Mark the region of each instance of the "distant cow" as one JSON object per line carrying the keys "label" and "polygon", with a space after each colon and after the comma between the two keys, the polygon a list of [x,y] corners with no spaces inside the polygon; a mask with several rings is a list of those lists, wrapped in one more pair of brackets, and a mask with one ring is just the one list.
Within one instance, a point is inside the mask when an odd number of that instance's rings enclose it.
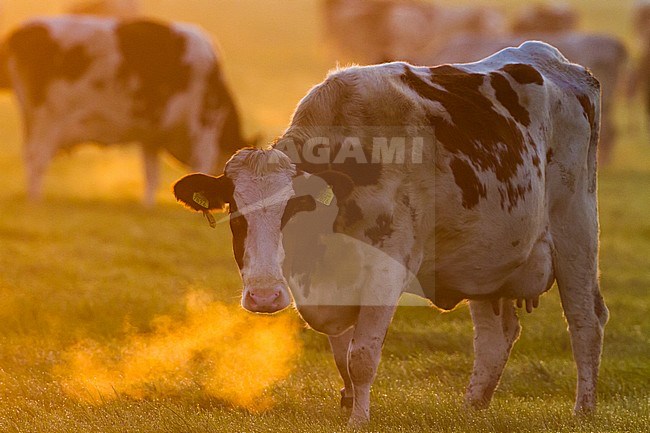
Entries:
{"label": "distant cow", "polygon": [[576,412],[595,409],[596,389],[604,326],[609,316],[599,290],[596,151],[599,127],[599,83],[584,67],[568,62],[554,47],[533,41],[473,64],[418,68],[402,62],[337,70],[300,101],[289,127],[270,150],[242,149],[229,160],[221,177],[192,174],[174,184],[176,198],[191,209],[206,212],[229,207],[234,254],[243,280],[242,306],[250,311],[272,313],[288,306],[292,297],[301,316],[313,329],[328,335],[343,382],[342,405],[352,406],[351,425],[369,420],[370,389],[378,367],[382,344],[401,294],[414,286],[440,308],[447,310],[468,298],[474,326],[475,365],[465,399],[469,404],[481,408],[489,403],[520,330],[514,302],[526,302],[529,312],[537,305],[538,298],[557,281],[578,370]]}
{"label": "distant cow", "polygon": [[66,16],[55,18],[36,19],[23,25],[11,34],[3,46],[3,61],[8,73],[2,82],[13,87],[22,111],[24,124],[25,158],[29,198],[38,199],[41,194],[44,171],[57,151],[82,142],[113,143],[138,142],[142,144],[146,177],[145,203],[152,204],[158,180],[158,155],[162,149],[193,169],[208,172],[219,170],[235,150],[247,144],[241,134],[238,113],[210,38],[197,27],[184,24],[165,24],[148,20],[122,21],[103,18]]}
{"label": "distant cow", "polygon": [[[614,103],[625,71],[628,58],[628,53],[623,43],[615,37],[609,35],[589,34],[574,32],[564,32],[557,34],[536,34],[535,37],[556,47],[571,61],[589,68],[600,82],[602,90],[602,120],[599,150],[601,162],[606,163],[611,159],[617,135],[614,114]],[[437,64],[457,62],[470,62],[477,61],[497,51],[507,47],[516,46],[526,40],[527,36],[517,35],[494,37],[463,35],[450,40],[444,48],[428,56],[424,56],[418,60],[425,64]]]}
{"label": "distant cow", "polygon": [[535,4],[524,5],[517,14],[511,27],[512,32],[520,34],[533,33],[556,33],[576,30],[579,20],[577,11],[569,3],[557,3]]}
{"label": "distant cow", "polygon": [[633,26],[636,34],[642,44],[646,42],[650,36],[650,0],[638,0],[634,3],[633,10]]}
{"label": "distant cow", "polygon": [[325,0],[324,6],[325,28],[326,35],[340,54],[357,62],[375,63],[390,60],[411,60],[442,45],[447,40],[458,34],[469,32],[494,35],[505,31],[505,18],[499,11],[485,7],[463,6],[448,7],[412,0]]}
{"label": "distant cow", "polygon": [[75,3],[67,10],[71,14],[91,15],[100,16],[106,16],[120,18],[132,18],[141,14],[140,0],[87,0]]}
{"label": "distant cow", "polygon": [[640,57],[637,63],[631,71],[629,79],[630,81],[628,91],[630,96],[641,92],[646,106],[646,114],[650,121],[650,0],[639,0],[635,3],[633,11],[634,27],[640,52]]}

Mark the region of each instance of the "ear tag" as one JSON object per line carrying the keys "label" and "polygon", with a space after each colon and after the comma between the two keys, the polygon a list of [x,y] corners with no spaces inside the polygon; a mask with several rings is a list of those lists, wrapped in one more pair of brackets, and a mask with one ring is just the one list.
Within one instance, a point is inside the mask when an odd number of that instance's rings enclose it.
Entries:
{"label": "ear tag", "polygon": [[206,209],[209,209],[209,200],[200,192],[195,192],[193,195],[193,201],[199,205],[200,206]]}
{"label": "ear tag", "polygon": [[318,193],[318,194],[315,198],[316,201],[328,206],[330,205],[334,197],[334,193],[331,186],[329,184],[328,186]]}
{"label": "ear tag", "polygon": [[214,217],[209,211],[205,210],[204,209],[203,213],[207,220],[211,228],[216,228],[216,221]]}

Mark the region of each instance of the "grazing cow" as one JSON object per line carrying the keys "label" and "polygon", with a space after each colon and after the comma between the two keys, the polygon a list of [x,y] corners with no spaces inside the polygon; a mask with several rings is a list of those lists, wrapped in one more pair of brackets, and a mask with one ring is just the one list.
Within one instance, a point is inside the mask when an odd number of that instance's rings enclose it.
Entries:
{"label": "grazing cow", "polygon": [[146,20],[122,21],[106,18],[64,16],[55,18],[35,19],[23,25],[11,34],[3,45],[2,55],[7,75],[0,80],[1,85],[13,87],[23,113],[25,141],[25,158],[29,197],[36,200],[41,196],[43,172],[56,152],[82,142],[113,143],[138,142],[142,144],[146,177],[145,204],[152,205],[158,180],[158,155],[162,149],[193,169],[208,172],[219,170],[236,149],[247,145],[241,134],[239,116],[229,89],[226,85],[220,63],[209,37],[200,28],[184,24],[166,24]]}
{"label": "grazing cow", "polygon": [[[535,37],[556,47],[571,61],[589,68],[602,85],[602,127],[600,136],[599,159],[602,163],[608,163],[611,159],[617,136],[614,114],[614,104],[628,60],[628,53],[623,43],[613,36],[596,34],[586,34],[575,32],[564,32],[557,34],[536,34]],[[463,35],[450,40],[444,48],[427,56],[420,57],[419,62],[425,64],[438,64],[454,62],[471,62],[479,60],[499,50],[509,47],[518,45],[527,39],[527,35],[516,35],[496,37],[479,37],[472,35]]]}
{"label": "grazing cow", "polygon": [[530,4],[523,7],[517,14],[511,27],[512,31],[517,34],[534,33],[553,33],[576,30],[578,23],[578,13],[572,6],[566,3],[554,3],[550,4]]}
{"label": "grazing cow", "polygon": [[90,1],[81,1],[72,5],[68,10],[69,14],[104,16],[108,16],[125,19],[126,18],[132,18],[140,15],[141,8],[139,0],[92,0]]}
{"label": "grazing cow", "polygon": [[642,45],[645,44],[650,36],[650,0],[637,0],[633,7],[633,27],[638,38]]}
{"label": "grazing cow", "polygon": [[[383,340],[401,294],[410,289],[414,274],[424,296],[446,311],[468,298],[474,326],[475,363],[465,400],[476,408],[488,405],[520,329],[514,305],[525,300],[529,311],[557,280],[578,371],[576,412],[594,410],[603,332],[608,313],[599,290],[596,155],[599,125],[599,82],[583,67],[568,62],[556,49],[544,43],[529,42],[475,63],[418,68],[402,62],[338,70],[309,92],[298,105],[290,126],[271,149],[242,149],[229,160],[221,177],[192,174],[174,184],[175,198],[193,210],[207,212],[229,207],[234,254],[243,280],[242,306],[249,311],[271,313],[289,306],[291,295],[303,319],[314,329],[329,336],[336,364],[343,379],[342,404],[352,406],[351,425],[369,420],[369,392],[377,370]],[[330,239],[332,233],[352,239],[348,244]],[[357,242],[373,248],[356,248]]]}
{"label": "grazing cow", "polygon": [[448,39],[456,35],[468,32],[493,35],[501,33],[505,28],[505,18],[498,10],[482,7],[467,6],[459,7],[445,7],[419,1],[407,0],[325,0],[324,7],[325,29],[326,36],[339,53],[357,62],[377,63],[388,60],[410,60],[416,58],[423,52],[429,52],[443,44]]}
{"label": "grazing cow", "polygon": [[646,110],[646,114],[650,120],[650,0],[638,0],[634,6],[634,26],[640,51],[640,57],[637,63],[631,71],[628,86],[628,96],[632,97],[636,94],[642,91]]}

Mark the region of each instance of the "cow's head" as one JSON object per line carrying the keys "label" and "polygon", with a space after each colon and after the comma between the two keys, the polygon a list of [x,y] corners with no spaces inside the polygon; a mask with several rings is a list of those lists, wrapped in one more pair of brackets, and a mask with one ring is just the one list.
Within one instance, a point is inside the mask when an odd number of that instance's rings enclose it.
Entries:
{"label": "cow's head", "polygon": [[296,214],[324,210],[331,211],[332,205],[345,199],[353,187],[351,179],[342,173],[330,171],[313,175],[298,171],[287,156],[277,150],[243,149],[235,154],[227,163],[223,174],[217,177],[200,174],[191,174],[180,179],[174,186],[174,193],[178,201],[196,211],[228,210],[233,240],[233,250],[243,281],[242,307],[253,312],[273,313],[282,310],[290,304],[290,296],[282,268],[285,254],[282,241],[282,229]]}

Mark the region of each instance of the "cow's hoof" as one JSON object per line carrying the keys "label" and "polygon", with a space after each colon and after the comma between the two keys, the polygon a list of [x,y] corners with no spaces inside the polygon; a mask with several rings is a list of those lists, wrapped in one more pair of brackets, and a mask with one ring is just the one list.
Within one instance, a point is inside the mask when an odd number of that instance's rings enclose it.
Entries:
{"label": "cow's hoof", "polygon": [[483,398],[479,399],[474,399],[468,398],[466,399],[465,400],[465,407],[475,410],[483,410],[488,408],[491,400]]}
{"label": "cow's hoof", "polygon": [[351,416],[348,422],[348,427],[352,429],[359,429],[365,427],[369,422],[369,417],[367,416]]}
{"label": "cow's hoof", "polygon": [[595,414],[596,405],[594,399],[584,399],[587,401],[582,401],[576,404],[573,411],[573,414],[578,417],[589,417]]}
{"label": "cow's hoof", "polygon": [[352,409],[353,405],[353,397],[345,395],[345,388],[344,388],[340,390],[341,395],[341,399],[340,406],[343,409]]}

